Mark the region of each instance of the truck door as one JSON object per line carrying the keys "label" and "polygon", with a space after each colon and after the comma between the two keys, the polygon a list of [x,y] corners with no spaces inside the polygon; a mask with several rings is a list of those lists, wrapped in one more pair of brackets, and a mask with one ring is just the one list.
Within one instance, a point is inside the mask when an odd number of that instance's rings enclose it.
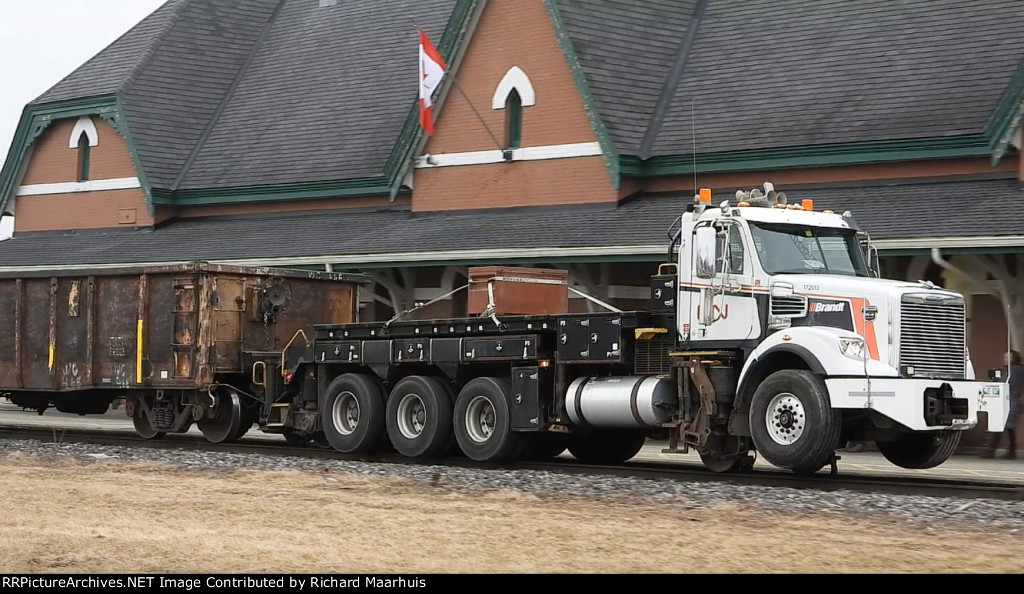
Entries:
{"label": "truck door", "polygon": [[[680,289],[678,330],[685,346],[688,337],[692,348],[722,348],[735,347],[740,342],[759,338],[761,327],[757,296],[759,287],[755,287],[747,228],[739,221],[730,218],[698,223],[680,253]],[[709,265],[713,254],[714,266]],[[705,265],[701,265],[702,255]]]}

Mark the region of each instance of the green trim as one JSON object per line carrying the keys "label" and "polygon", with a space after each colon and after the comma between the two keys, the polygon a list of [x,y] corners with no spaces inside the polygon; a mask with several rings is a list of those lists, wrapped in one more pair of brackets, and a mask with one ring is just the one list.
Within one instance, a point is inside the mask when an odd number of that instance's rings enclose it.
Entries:
{"label": "green trim", "polygon": [[140,153],[131,133],[121,98],[117,96],[116,105],[112,108],[105,108],[100,110],[100,116],[120,133],[127,145],[134,168],[140,181],[140,185],[144,195],[148,213],[151,217],[155,215],[155,206],[153,200],[153,189],[150,183],[145,169],[141,161]]}
{"label": "green trim", "polygon": [[99,116],[118,132],[124,139],[128,147],[133,166],[138,175],[149,213],[152,217],[154,212],[149,185],[126,121],[123,108],[119,98],[110,94],[42,104],[28,105],[24,109],[9,150],[7,159],[0,174],[0,212],[6,212],[27,162],[31,146],[50,125],[57,120],[83,116]]}
{"label": "green trim", "polygon": [[985,127],[985,134],[989,140],[991,151],[991,165],[996,166],[1009,148],[1011,139],[1016,129],[1024,120],[1024,58],[1022,58],[1013,76],[1007,86]]}
{"label": "green trim", "polygon": [[[804,167],[815,167],[929,159],[978,157],[990,155],[988,140],[982,135],[886,141],[876,141],[840,144],[735,151],[701,154],[696,155],[696,169],[698,173],[711,173]],[[637,156],[622,156],[621,167],[624,174],[645,177],[692,175],[694,171],[694,155],[657,156],[642,162]]]}
{"label": "green trim", "polygon": [[324,198],[387,194],[389,190],[388,180],[383,177],[376,177],[318,182],[309,182],[255,186],[240,186],[210,189],[169,191],[165,189],[154,189],[153,198],[154,203],[162,205],[189,206],[268,202],[291,200],[318,199]]}
{"label": "green trim", "polygon": [[[424,137],[424,132],[419,123],[418,98],[413,104],[404,126],[384,168],[384,175],[388,181],[388,192],[393,200],[402,190],[405,179],[413,164],[415,153],[421,145]],[[486,3],[479,0],[459,0],[455,7],[437,48],[449,70],[443,78],[439,89],[435,92],[437,96],[445,96],[456,74],[452,66],[456,53],[466,46],[474,18]],[[435,110],[440,110],[441,105],[435,105]]]}
{"label": "green trim", "polygon": [[576,53],[570,36],[561,18],[561,14],[557,5],[557,0],[544,0],[551,21],[554,27],[558,43],[568,64],[577,87],[578,92],[583,102],[585,111],[601,147],[605,165],[613,186],[617,191],[620,187],[621,177],[621,164],[618,149],[606,127],[602,118],[595,99],[590,89],[580,61]]}

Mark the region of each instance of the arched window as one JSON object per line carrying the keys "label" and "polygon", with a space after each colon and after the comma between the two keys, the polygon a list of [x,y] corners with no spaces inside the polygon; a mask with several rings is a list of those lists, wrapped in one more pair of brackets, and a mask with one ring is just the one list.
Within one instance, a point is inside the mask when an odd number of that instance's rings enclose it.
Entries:
{"label": "arched window", "polygon": [[505,148],[510,149],[516,149],[521,147],[522,129],[523,111],[522,100],[519,93],[516,89],[512,89],[507,98],[505,103],[506,115],[506,139]]}
{"label": "arched window", "polygon": [[77,181],[84,182],[89,180],[90,154],[91,149],[90,138],[84,130],[80,135],[77,143],[78,157],[78,172]]}

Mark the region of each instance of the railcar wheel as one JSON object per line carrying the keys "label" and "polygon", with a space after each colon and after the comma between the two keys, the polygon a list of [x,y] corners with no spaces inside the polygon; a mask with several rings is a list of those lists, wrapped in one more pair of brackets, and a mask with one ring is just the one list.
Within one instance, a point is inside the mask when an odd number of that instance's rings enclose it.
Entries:
{"label": "railcar wheel", "polygon": [[347,453],[367,453],[380,449],[386,431],[385,412],[385,394],[382,386],[374,379],[366,375],[348,373],[335,378],[326,389],[324,402],[321,408],[321,424],[327,440],[335,450]]}
{"label": "railcar wheel", "polygon": [[508,380],[491,377],[480,377],[472,380],[466,384],[460,392],[455,404],[454,417],[454,431],[459,446],[464,454],[472,460],[499,462],[508,460],[521,451],[522,435],[512,431],[510,409],[510,398],[511,388]]}
{"label": "railcar wheel", "polygon": [[392,390],[387,403],[386,420],[387,434],[396,450],[403,455],[410,457],[438,457],[444,455],[450,443],[453,415],[450,392],[445,384],[435,378],[424,376],[409,376],[399,381]]}
{"label": "railcar wheel", "polygon": [[167,433],[158,431],[154,429],[149,418],[141,408],[136,408],[132,417],[134,427],[138,435],[145,439],[159,439],[164,437]]}
{"label": "railcar wheel", "polygon": [[214,404],[211,410],[205,412],[202,418],[198,420],[196,424],[206,440],[212,443],[226,443],[234,440],[242,428],[244,413],[240,396],[235,390],[222,388],[213,392]]}
{"label": "railcar wheel", "polygon": [[807,370],[782,370],[769,375],[758,387],[753,396],[749,416],[752,440],[756,449],[770,463],[798,474],[813,474],[829,463],[839,442],[841,427],[841,412],[832,409],[826,388],[820,377]]}
{"label": "railcar wheel", "polygon": [[642,431],[630,430],[602,430],[589,434],[571,435],[568,444],[568,450],[576,458],[582,462],[596,464],[616,464],[624,462],[634,457],[642,448],[646,440],[646,433]]}
{"label": "railcar wheel", "polygon": [[926,432],[901,435],[896,441],[877,442],[878,450],[888,461],[900,467],[910,469],[926,469],[935,467],[946,461],[955,451],[960,443],[963,432],[958,430],[948,430],[944,431]]}
{"label": "railcar wheel", "polygon": [[242,416],[238,431],[231,437],[229,441],[237,441],[246,435],[258,419],[259,411],[258,407],[243,403],[242,410]]}

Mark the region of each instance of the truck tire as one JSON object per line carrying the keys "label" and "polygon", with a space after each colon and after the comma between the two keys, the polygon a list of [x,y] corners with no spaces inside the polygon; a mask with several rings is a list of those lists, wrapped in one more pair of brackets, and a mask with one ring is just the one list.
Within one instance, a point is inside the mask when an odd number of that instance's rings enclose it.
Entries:
{"label": "truck tire", "polygon": [[459,447],[464,454],[472,460],[498,462],[507,461],[522,451],[520,447],[524,436],[512,431],[509,399],[511,390],[508,380],[491,377],[481,377],[469,381],[460,392],[455,404],[453,419],[454,431]]}
{"label": "truck tire", "polygon": [[421,458],[441,457],[445,454],[450,442],[453,414],[452,400],[447,386],[435,378],[424,376],[410,376],[401,380],[394,386],[388,399],[386,419],[387,433],[397,452],[408,457]]}
{"label": "truck tire", "polygon": [[618,464],[633,458],[642,448],[646,440],[646,435],[644,431],[607,429],[585,434],[569,435],[568,448],[570,453],[581,462],[593,464]]}
{"label": "truck tire", "polygon": [[337,377],[327,386],[320,414],[320,418],[325,438],[332,448],[342,453],[369,453],[375,451],[380,445],[385,432],[385,394],[381,385],[374,379],[366,375],[348,373]]}
{"label": "truck tire", "polygon": [[826,387],[820,377],[807,370],[781,370],[768,376],[756,389],[751,404],[749,418],[752,440],[756,450],[770,463],[798,474],[813,474],[829,463],[839,442],[841,427],[841,412],[832,408]]}
{"label": "truck tire", "polygon": [[878,450],[888,461],[900,467],[910,469],[926,469],[935,467],[946,461],[955,451],[960,443],[963,432],[958,430],[949,430],[945,431],[924,432],[901,435],[896,441],[877,442]]}

